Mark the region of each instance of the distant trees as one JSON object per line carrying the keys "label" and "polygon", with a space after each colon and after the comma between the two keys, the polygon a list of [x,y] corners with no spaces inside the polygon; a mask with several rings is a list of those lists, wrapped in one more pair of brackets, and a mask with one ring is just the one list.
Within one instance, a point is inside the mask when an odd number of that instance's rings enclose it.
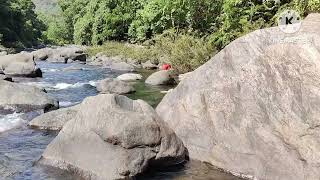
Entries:
{"label": "distant trees", "polygon": [[31,0],[0,0],[0,43],[6,46],[13,47],[29,47],[38,43],[41,39],[42,35],[42,31],[45,30],[45,25],[38,19],[36,14],[34,11],[35,7]]}
{"label": "distant trees", "polygon": [[320,12],[320,4],[319,0],[282,0],[280,5],[275,4],[273,8],[268,8],[262,4],[262,0],[76,0],[72,1],[68,0],[59,0],[59,4],[61,8],[66,21],[66,29],[73,37],[74,42],[80,44],[101,44],[107,40],[126,40],[143,42],[169,29],[176,29],[177,32],[187,32],[199,37],[210,37],[210,39],[218,49],[222,48],[233,40],[241,35],[256,29],[274,25],[276,17],[280,10],[287,7],[293,8],[300,11],[304,15],[313,12]]}
{"label": "distant trees", "polygon": [[[35,7],[31,0],[0,0],[0,42],[7,45],[24,46],[30,46],[35,44],[40,41],[58,44],[75,43],[89,45],[97,45],[109,40],[139,42],[143,42],[152,38],[168,30],[173,29],[177,34],[181,33],[190,35],[199,38],[204,38],[211,42],[219,50],[236,38],[255,29],[267,27],[275,25],[276,18],[280,11],[285,8],[293,8],[299,11],[304,16],[312,12],[320,12],[320,0],[281,0],[281,4],[276,5],[272,8],[268,8],[262,4],[262,0],[58,0],[60,14],[47,16],[42,14],[40,21],[34,10]],[[41,20],[47,22],[45,27]]]}
{"label": "distant trees", "polygon": [[65,0],[60,0],[59,3],[66,19],[67,29],[73,36],[75,43],[80,44],[100,44],[107,40],[124,40],[128,39],[128,30],[131,23],[134,19],[136,14],[136,11],[141,8],[141,4],[136,0],[77,0],[73,1]]}
{"label": "distant trees", "polygon": [[136,39],[142,41],[152,37],[154,34],[158,34],[168,29],[174,28],[189,31],[195,32],[199,33],[203,35],[213,31],[215,27],[216,22],[217,18],[221,12],[222,4],[222,0],[155,0],[151,0],[143,3],[141,9],[137,13],[136,19],[132,23],[129,30],[129,34],[131,38]]}

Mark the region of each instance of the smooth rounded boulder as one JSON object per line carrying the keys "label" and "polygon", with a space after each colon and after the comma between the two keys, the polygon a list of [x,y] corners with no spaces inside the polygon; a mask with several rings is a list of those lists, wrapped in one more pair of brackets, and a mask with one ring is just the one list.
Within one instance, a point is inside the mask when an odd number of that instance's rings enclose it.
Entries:
{"label": "smooth rounded boulder", "polygon": [[78,114],[71,120],[66,123],[58,135],[48,146],[44,152],[39,162],[41,164],[53,166],[59,168],[76,173],[86,179],[103,179],[107,180],[124,179],[129,179],[144,172],[150,167],[162,167],[175,165],[185,161],[186,154],[186,150],[181,140],[175,134],[159,117],[150,105],[141,100],[132,100],[124,96],[107,94],[91,97],[87,97],[79,106]]}
{"label": "smooth rounded boulder", "polygon": [[309,180],[320,179],[320,128],[320,14],[312,14],[303,21],[300,31],[294,34],[285,34],[277,27],[258,30],[242,37],[234,41],[205,64],[190,74],[171,92],[167,94],[157,108],[158,113],[177,134],[181,138],[188,149],[190,158],[208,162],[222,170],[253,179]]}
{"label": "smooth rounded boulder", "polygon": [[10,110],[12,110],[18,112],[29,112],[35,110],[39,110],[43,109],[44,111],[48,111],[53,109],[57,109],[59,105],[57,101],[48,96],[46,93],[39,89],[35,87],[19,84],[6,81],[2,80],[0,80],[0,109],[5,110],[5,109]]}
{"label": "smooth rounded boulder", "polygon": [[102,80],[97,83],[97,90],[101,93],[110,94],[108,93],[123,94],[128,94],[136,91],[135,90],[135,89],[130,83],[111,78],[107,78],[103,80]]}
{"label": "smooth rounded boulder", "polygon": [[175,80],[171,73],[171,71],[163,70],[154,73],[147,78],[145,82],[146,84],[155,85],[172,85],[176,84]]}
{"label": "smooth rounded boulder", "polygon": [[125,73],[127,74],[123,74],[117,77],[118,80],[125,81],[133,81],[140,80],[144,77],[141,76],[143,75],[131,73]]}

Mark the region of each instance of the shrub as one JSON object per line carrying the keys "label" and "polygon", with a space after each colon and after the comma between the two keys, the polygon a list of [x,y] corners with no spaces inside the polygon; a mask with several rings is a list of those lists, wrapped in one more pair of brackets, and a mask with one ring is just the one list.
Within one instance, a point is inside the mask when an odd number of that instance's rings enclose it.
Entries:
{"label": "shrub", "polygon": [[149,60],[152,60],[158,57],[158,53],[153,46],[144,46],[126,43],[113,41],[108,41],[110,42],[106,42],[101,46],[94,46],[90,48],[89,47],[88,54],[92,56],[93,56],[100,52],[109,57],[121,56],[122,57],[126,59],[134,59],[138,60],[142,62],[145,62]]}
{"label": "shrub", "polygon": [[207,41],[206,38],[198,38],[193,35],[185,33],[181,33],[177,34],[171,30],[172,31],[167,31],[161,35],[155,38],[155,46],[158,51],[159,59],[166,59],[173,67],[178,73],[184,73],[192,71],[202,65],[210,59],[216,52],[214,46]]}

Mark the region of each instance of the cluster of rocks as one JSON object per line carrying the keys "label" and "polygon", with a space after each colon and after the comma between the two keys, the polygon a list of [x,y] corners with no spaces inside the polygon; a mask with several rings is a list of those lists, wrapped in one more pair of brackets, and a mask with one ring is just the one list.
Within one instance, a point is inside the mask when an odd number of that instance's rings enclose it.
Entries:
{"label": "cluster of rocks", "polygon": [[[124,94],[129,94],[135,92],[134,83],[134,81],[139,80],[143,78],[140,74],[128,73],[127,74],[123,74],[119,76],[116,78],[107,78],[103,80],[97,82],[97,89],[100,93],[109,94],[107,93]],[[163,70],[164,71],[159,71],[152,74],[145,80],[145,83],[151,85],[175,85],[176,83],[172,72],[171,71]]]}
{"label": "cluster of rocks", "polygon": [[4,74],[8,77],[28,77],[33,78],[38,77],[42,77],[42,73],[41,69],[37,68],[36,61],[42,61],[46,60],[52,62],[57,62],[64,63],[76,61],[85,62],[87,57],[87,55],[82,47],[72,46],[68,47],[46,48],[41,49],[31,52],[23,52],[16,54],[11,54],[7,55],[6,53],[1,53],[0,58],[0,74]]}
{"label": "cluster of rocks", "polygon": [[141,69],[142,68],[148,70],[155,70],[159,68],[159,62],[150,60],[144,63],[140,62],[142,61],[131,59],[126,59],[119,56],[114,57],[110,57],[106,56],[101,53],[99,53],[94,57],[93,57],[89,63],[87,64],[101,66],[112,69],[113,70],[130,72],[134,72],[136,68],[137,69]]}
{"label": "cluster of rocks", "polygon": [[87,58],[87,54],[85,52],[85,48],[80,46],[68,46],[64,47],[59,47],[45,48],[34,51],[32,53],[34,56],[36,61],[45,61],[61,63],[68,63],[76,61],[82,62],[86,62]]}
{"label": "cluster of rocks", "polygon": [[118,56],[114,57],[108,57],[100,53],[99,53],[88,62],[89,65],[101,66],[107,68],[111,69],[111,70],[127,72],[132,72],[136,71],[135,69],[140,67],[138,66],[140,63],[141,62],[137,62],[128,60],[126,61],[122,58]]}

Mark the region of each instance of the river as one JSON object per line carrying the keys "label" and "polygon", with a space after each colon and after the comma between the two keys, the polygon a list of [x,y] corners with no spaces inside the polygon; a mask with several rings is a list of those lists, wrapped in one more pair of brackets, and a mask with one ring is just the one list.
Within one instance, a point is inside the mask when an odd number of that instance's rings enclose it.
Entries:
{"label": "river", "polygon": [[[35,130],[28,128],[27,123],[41,112],[30,112],[32,113],[22,114],[16,113],[4,115],[0,115],[0,180],[71,180],[80,178],[61,170],[50,167],[41,166],[36,163],[48,144],[53,140],[57,133],[53,132]],[[22,79],[20,83],[37,86],[41,88],[45,88],[49,95],[58,99],[62,108],[71,106],[80,103],[85,97],[98,95],[95,86],[97,81],[109,77],[116,77],[122,73],[114,72],[109,69],[80,64],[63,64],[43,62],[36,63],[43,71],[43,78],[33,79]],[[143,180],[161,180],[165,179],[194,180],[237,180],[238,178],[221,172],[207,164],[194,161],[187,162],[187,164],[169,168],[148,171],[146,174],[136,178]],[[137,92],[128,96],[135,99],[142,99],[146,101],[154,107],[159,103],[163,96],[160,92],[169,89],[173,87],[155,87],[146,85],[141,81],[135,84]],[[151,72],[141,72],[145,77]],[[71,66],[76,68],[70,70]]]}

